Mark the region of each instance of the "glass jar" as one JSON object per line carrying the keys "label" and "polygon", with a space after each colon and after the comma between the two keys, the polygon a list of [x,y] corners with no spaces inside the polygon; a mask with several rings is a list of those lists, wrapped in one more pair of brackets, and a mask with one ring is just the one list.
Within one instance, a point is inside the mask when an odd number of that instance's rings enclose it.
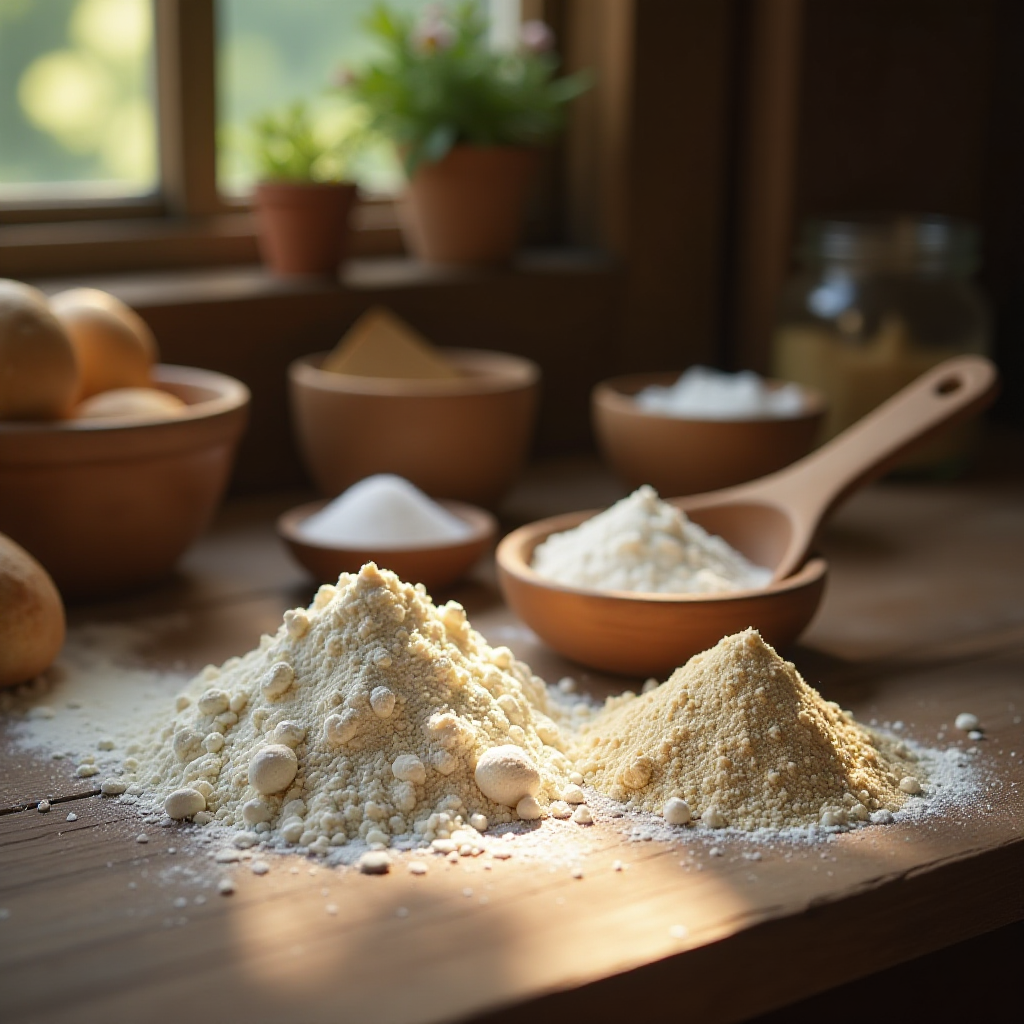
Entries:
{"label": "glass jar", "polygon": [[[930,367],[956,354],[989,352],[989,317],[986,301],[971,279],[977,267],[978,231],[970,223],[934,216],[810,221],[803,226],[797,253],[799,269],[784,287],[774,334],[773,375],[819,390],[830,404],[825,427],[826,439],[844,429]],[[960,471],[971,444],[970,427],[949,429],[909,457],[901,468],[945,474]]]}

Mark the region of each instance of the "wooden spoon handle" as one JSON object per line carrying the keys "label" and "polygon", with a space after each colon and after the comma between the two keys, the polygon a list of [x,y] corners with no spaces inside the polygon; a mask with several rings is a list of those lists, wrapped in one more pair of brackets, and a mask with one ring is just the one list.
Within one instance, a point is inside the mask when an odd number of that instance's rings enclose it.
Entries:
{"label": "wooden spoon handle", "polygon": [[940,428],[979,412],[996,396],[997,368],[982,356],[966,355],[947,360],[928,371],[810,455],[750,487],[762,499],[773,500],[791,510],[795,529],[786,553],[773,574],[777,580],[788,576],[805,560],[819,523],[858,487],[889,470],[910,449]]}

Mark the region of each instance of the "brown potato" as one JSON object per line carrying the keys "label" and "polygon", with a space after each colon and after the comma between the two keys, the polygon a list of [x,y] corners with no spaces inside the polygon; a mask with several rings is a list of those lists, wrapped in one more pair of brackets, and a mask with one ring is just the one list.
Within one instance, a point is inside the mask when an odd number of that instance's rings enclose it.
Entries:
{"label": "brown potato", "polygon": [[69,413],[79,386],[79,371],[74,349],[66,331],[51,311],[42,292],[23,283],[0,278],[0,420],[32,420],[61,418]]}
{"label": "brown potato", "polygon": [[30,680],[50,666],[62,647],[65,635],[65,615],[62,599],[49,574],[26,550],[4,535],[0,533],[0,686],[16,685]]}
{"label": "brown potato", "polygon": [[157,344],[149,327],[135,311],[114,296],[97,289],[77,288],[54,295],[50,301],[50,307],[69,335],[79,362],[81,378],[78,400],[115,388],[151,386],[151,368],[158,356]]}

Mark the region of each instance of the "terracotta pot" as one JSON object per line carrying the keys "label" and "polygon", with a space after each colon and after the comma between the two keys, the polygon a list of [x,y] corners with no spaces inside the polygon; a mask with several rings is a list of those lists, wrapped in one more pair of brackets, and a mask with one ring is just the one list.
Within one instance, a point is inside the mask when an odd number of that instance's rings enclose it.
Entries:
{"label": "terracotta pot", "polygon": [[21,544],[43,564],[66,599],[89,598],[125,593],[168,574],[187,547],[208,527],[227,486],[236,448],[247,419],[249,391],[243,384],[225,375],[195,368],[161,365],[154,368],[154,385],[183,399],[189,408],[177,418],[121,422],[110,420],[70,420],[47,423],[0,422],[0,530]]}
{"label": "terracotta pot", "polygon": [[311,476],[322,493],[332,497],[372,473],[391,472],[404,477],[435,498],[448,498],[492,508],[520,475],[527,459],[537,405],[540,371],[532,361],[505,353],[444,347],[443,354],[463,375],[446,379],[401,379],[356,376],[325,371],[320,368],[326,352],[296,359],[289,367],[290,406],[298,446]]}
{"label": "terracotta pot", "polygon": [[259,246],[263,260],[272,272],[281,275],[315,274],[320,275],[334,275],[347,254],[349,214],[356,198],[356,186],[351,184],[327,183],[263,182],[257,185],[254,197],[254,209],[257,217]]}
{"label": "terracotta pot", "polygon": [[710,491],[755,479],[780,469],[807,454],[814,446],[824,418],[825,406],[819,394],[806,390],[807,407],[802,414],[794,417],[723,420],[683,418],[646,410],[636,405],[633,396],[649,384],[668,386],[678,378],[679,372],[630,375],[608,379],[594,387],[591,399],[592,422],[602,455],[631,490],[644,483],[652,485],[664,497],[674,497]]}
{"label": "terracotta pot", "polygon": [[421,165],[409,183],[399,211],[408,248],[419,258],[428,262],[472,265],[491,265],[506,262],[518,247],[530,187],[539,163],[540,150],[523,147],[501,146],[481,147],[464,145],[455,147],[440,161]]}

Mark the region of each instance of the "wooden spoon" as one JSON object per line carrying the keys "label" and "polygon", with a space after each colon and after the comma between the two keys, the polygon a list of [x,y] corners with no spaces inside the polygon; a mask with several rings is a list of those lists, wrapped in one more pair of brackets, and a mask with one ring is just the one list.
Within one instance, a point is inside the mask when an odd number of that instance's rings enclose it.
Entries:
{"label": "wooden spoon", "polygon": [[819,525],[856,488],[886,472],[914,447],[942,427],[977,413],[994,399],[997,389],[997,372],[993,364],[982,356],[966,355],[947,360],[927,372],[817,450],[786,468],[751,482],[705,494],[673,499],[673,503],[708,531],[721,536],[757,564],[773,569],[773,582],[789,577],[806,560]]}
{"label": "wooden spoon", "polygon": [[754,626],[772,645],[785,647],[795,640],[812,620],[825,588],[827,566],[821,558],[806,560],[814,534],[824,517],[858,486],[881,473],[939,427],[976,412],[994,396],[996,372],[989,360],[967,355],[944,363],[928,372],[825,446],[784,470],[743,485],[672,501],[711,533],[717,533],[759,565],[773,568],[773,579],[763,588],[739,591],[676,594],[603,591],[560,584],[539,575],[531,568],[533,550],[549,535],[576,527],[598,510],[568,514],[528,524],[505,536],[496,552],[499,581],[508,604],[549,646],[575,661],[605,671],[638,677],[664,675],[724,636]]}

